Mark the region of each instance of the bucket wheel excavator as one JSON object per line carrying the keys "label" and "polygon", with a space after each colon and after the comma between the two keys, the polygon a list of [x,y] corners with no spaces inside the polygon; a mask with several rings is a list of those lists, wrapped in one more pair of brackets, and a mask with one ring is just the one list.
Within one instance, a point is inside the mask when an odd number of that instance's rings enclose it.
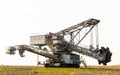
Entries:
{"label": "bucket wheel excavator", "polygon": [[[107,63],[111,61],[111,58],[112,54],[109,49],[108,47],[103,47],[99,48],[98,35],[98,22],[99,24],[100,20],[94,19],[92,18],[75,25],[74,25],[70,27],[55,33],[48,32],[50,33],[43,35],[36,35],[30,36],[30,45],[22,45],[8,46],[6,50],[7,50],[6,53],[9,54],[15,54],[15,51],[18,50],[21,57],[24,57],[23,53],[25,52],[23,51],[28,51],[36,54],[41,55],[47,58],[49,58],[48,59],[44,65],[46,66],[44,67],[78,67],[76,68],[80,67],[80,62],[81,64],[80,58],[80,54],[88,56],[92,58],[97,59],[99,64],[107,65]],[[88,36],[92,37],[90,39],[91,41],[89,47],[85,47],[80,44],[87,39],[87,35]],[[48,46],[51,51],[51,52],[46,48],[43,49],[44,46]],[[95,37],[93,37],[93,29],[95,29]],[[96,43],[94,47],[93,41],[96,40]],[[86,43],[90,43],[88,41],[88,39]]]}

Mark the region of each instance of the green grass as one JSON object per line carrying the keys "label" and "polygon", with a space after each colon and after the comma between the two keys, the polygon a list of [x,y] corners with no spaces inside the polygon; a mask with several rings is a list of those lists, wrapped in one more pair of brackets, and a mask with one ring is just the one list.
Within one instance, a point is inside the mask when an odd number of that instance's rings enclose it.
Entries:
{"label": "green grass", "polygon": [[0,75],[120,75],[120,66],[90,66],[86,68],[83,67],[79,68],[46,68],[42,67],[30,66],[0,66]]}

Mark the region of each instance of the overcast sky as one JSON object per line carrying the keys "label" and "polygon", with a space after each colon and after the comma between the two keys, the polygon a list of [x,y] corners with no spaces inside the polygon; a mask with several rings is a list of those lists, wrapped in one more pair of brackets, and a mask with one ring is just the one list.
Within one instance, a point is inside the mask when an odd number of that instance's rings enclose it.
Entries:
{"label": "overcast sky", "polygon": [[[109,47],[113,54],[112,58],[112,62],[109,63],[109,65],[115,65],[120,64],[120,53],[119,55],[120,49],[119,45],[120,39],[120,33],[119,35],[120,29],[120,21],[119,23],[120,17],[120,4],[119,0],[0,0],[0,64],[7,65],[36,65],[36,55],[28,52],[25,52],[26,57],[22,58],[18,55],[18,53],[14,56],[12,56],[5,54],[5,48],[8,46],[13,45],[24,44],[28,44],[29,46],[29,38],[30,34],[35,33],[42,33],[40,34],[51,32],[55,32],[60,31],[60,30],[70,26],[81,22],[90,18],[93,18],[98,19],[102,22],[99,23],[99,41],[101,46]],[[92,64],[97,64],[97,60],[90,58],[85,57],[88,64],[94,65]]]}

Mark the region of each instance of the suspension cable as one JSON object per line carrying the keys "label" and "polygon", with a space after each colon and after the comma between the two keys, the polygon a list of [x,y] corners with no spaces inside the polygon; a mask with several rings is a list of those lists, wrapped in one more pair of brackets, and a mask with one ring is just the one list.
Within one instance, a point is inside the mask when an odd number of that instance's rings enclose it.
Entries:
{"label": "suspension cable", "polygon": [[98,26],[97,24],[95,30],[96,28],[96,48],[99,49],[99,33]]}

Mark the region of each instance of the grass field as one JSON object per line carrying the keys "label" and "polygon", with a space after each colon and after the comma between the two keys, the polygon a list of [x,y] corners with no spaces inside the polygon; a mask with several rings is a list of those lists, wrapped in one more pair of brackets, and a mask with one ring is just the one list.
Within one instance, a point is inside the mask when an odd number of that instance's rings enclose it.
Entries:
{"label": "grass field", "polygon": [[86,68],[82,67],[78,68],[47,68],[41,67],[37,66],[39,67],[33,66],[0,66],[0,75],[120,75],[120,66],[89,66]]}

